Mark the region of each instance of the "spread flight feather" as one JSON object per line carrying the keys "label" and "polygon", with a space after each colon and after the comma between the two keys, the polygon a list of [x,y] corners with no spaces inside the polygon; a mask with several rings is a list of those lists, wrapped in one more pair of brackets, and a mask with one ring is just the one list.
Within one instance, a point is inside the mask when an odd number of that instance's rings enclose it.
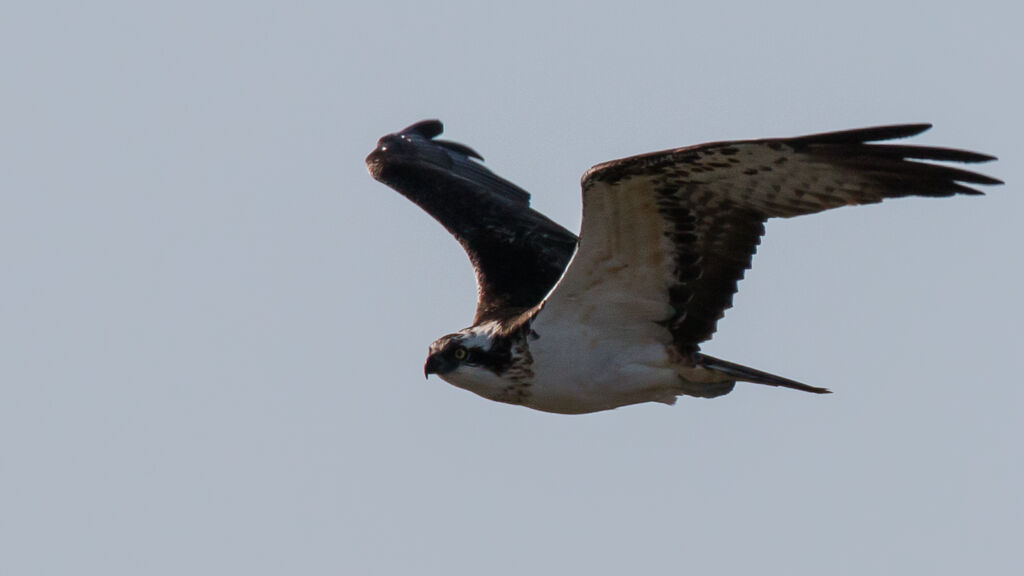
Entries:
{"label": "spread flight feather", "polygon": [[[825,390],[699,354],[699,344],[710,338],[751,262],[768,218],[801,216],[845,205],[869,204],[896,197],[982,194],[971,185],[1001,184],[996,178],[932,162],[976,163],[995,159],[991,156],[957,149],[876,143],[916,135],[931,127],[927,124],[893,125],[788,138],[718,142],[639,155],[596,165],[583,175],[583,221],[579,238],[529,207],[529,194],[486,169],[479,154],[464,145],[435,139],[443,131],[439,121],[428,120],[381,139],[366,161],[373,176],[402,193],[441,222],[461,242],[475,268],[479,295],[473,327],[501,325],[506,336],[540,318],[546,326],[586,326],[609,337],[665,339],[681,366],[709,370],[725,378],[821,392]],[[679,393],[712,396],[731,391],[729,387],[685,389]]]}

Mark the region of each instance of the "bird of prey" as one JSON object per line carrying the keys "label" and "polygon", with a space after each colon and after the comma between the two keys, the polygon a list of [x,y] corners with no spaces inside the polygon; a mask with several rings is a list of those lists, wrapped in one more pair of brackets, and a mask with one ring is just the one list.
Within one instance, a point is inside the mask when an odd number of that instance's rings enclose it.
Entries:
{"label": "bird of prey", "polygon": [[648,401],[673,404],[679,395],[709,398],[728,394],[739,381],[820,393],[829,391],[700,353],[700,344],[712,336],[752,259],[769,217],[785,218],[905,196],[937,197],[982,194],[968,185],[1000,185],[999,179],[930,161],[975,163],[993,160],[992,156],[963,150],[876,142],[917,135],[931,127],[927,124],[892,125],[788,138],[717,142],[639,155],[595,165],[582,176],[583,218],[579,237],[529,207],[530,194],[485,168],[482,157],[466,145],[437,139],[444,129],[439,120],[427,120],[381,138],[365,161],[373,178],[397,190],[438,220],[463,246],[475,269],[479,300],[471,326],[431,343],[424,371],[488,399],[555,413],[590,413]]}

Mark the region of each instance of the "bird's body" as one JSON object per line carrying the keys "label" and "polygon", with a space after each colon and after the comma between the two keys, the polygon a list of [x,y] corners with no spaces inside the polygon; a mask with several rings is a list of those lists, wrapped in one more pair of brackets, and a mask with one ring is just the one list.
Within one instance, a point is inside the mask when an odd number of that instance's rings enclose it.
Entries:
{"label": "bird's body", "polygon": [[889,197],[980,194],[961,183],[996,184],[1000,181],[971,172],[910,159],[970,162],[990,160],[986,155],[952,149],[874,144],[869,142],[913,135],[927,129],[927,125],[890,126],[793,138],[714,143],[637,156],[594,166],[583,176],[584,214],[578,248],[576,236],[529,208],[529,195],[476,163],[477,154],[463,145],[433,139],[442,132],[439,121],[425,121],[383,138],[367,160],[372,175],[413,200],[441,222],[464,246],[477,272],[478,308],[471,327],[439,339],[431,345],[424,371],[489,399],[556,413],[589,413],[649,401],[673,404],[678,396],[716,397],[729,393],[737,380],[824,394],[825,390],[704,355],[698,345],[712,335],[756,249],[768,217],[808,214],[843,205],[873,203]]}
{"label": "bird's body", "polygon": [[[522,405],[542,411],[561,413],[588,413],[648,401],[671,403],[683,392],[680,377],[687,372],[674,361],[669,347],[652,339],[620,338],[584,324],[563,325],[542,312],[514,333],[500,338],[510,345],[508,367],[499,374],[488,367],[470,366],[443,374],[450,383],[496,401]],[[481,335],[478,346],[487,346],[495,335],[493,324],[476,327],[472,333]]]}

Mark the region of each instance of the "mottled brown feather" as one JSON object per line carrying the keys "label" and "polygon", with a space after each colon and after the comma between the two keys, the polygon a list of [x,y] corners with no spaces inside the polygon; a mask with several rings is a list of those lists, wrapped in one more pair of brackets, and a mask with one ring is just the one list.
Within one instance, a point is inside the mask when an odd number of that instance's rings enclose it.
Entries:
{"label": "mottled brown feather", "polygon": [[[722,142],[646,154],[599,164],[583,176],[584,213],[588,202],[605,202],[609,188],[656,196],[664,233],[675,245],[675,262],[665,278],[674,313],[664,320],[679,351],[692,355],[714,333],[717,322],[731,305],[738,283],[750,265],[768,218],[799,216],[841,206],[875,203],[887,198],[910,196],[945,196],[982,193],[966,184],[998,185],[1001,181],[978,173],[922,161],[983,162],[995,159],[987,155],[954,149],[880,144],[870,142],[915,135],[931,127],[925,123],[860,129],[791,138]],[[581,252],[586,249],[587,239],[582,237]],[[602,194],[587,193],[600,187]]]}

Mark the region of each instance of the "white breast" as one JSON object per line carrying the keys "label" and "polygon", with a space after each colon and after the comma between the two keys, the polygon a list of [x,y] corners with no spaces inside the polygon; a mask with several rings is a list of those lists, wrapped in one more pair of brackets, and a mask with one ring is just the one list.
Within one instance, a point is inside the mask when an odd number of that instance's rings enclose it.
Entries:
{"label": "white breast", "polygon": [[565,322],[566,314],[546,315],[543,309],[531,325],[537,337],[529,342],[533,363],[533,376],[528,405],[539,410],[567,413],[579,413],[603,410],[636,403],[651,401],[673,403],[680,392],[679,379],[667,347],[672,342],[668,332],[656,324],[623,323],[617,330],[609,330],[608,318],[600,318],[596,327],[586,318],[579,318],[579,322]]}

